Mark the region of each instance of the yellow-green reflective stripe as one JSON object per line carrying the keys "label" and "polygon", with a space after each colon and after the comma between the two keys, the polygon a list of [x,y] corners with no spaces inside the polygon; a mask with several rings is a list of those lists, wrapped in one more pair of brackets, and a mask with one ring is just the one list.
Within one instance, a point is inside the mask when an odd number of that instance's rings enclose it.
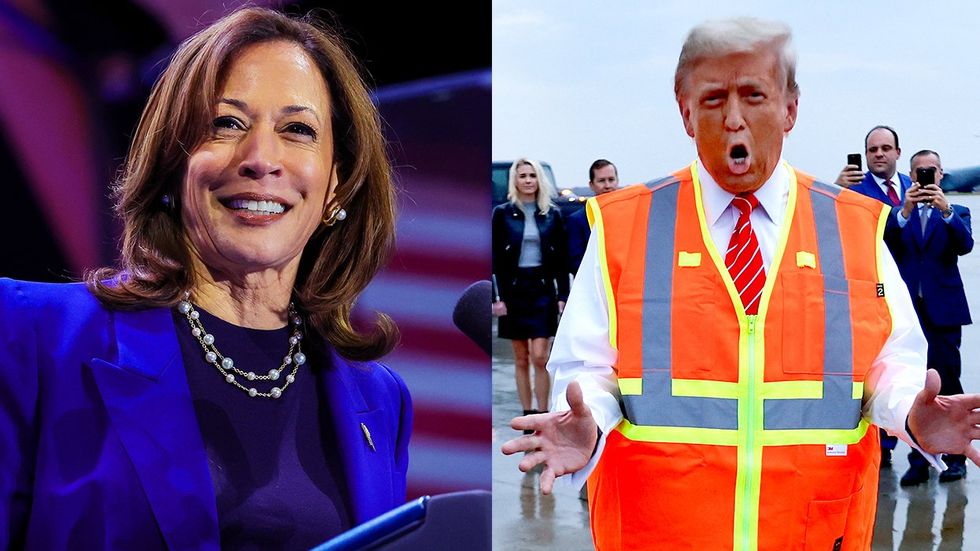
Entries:
{"label": "yellow-green reflective stripe", "polygon": [[697,428],[685,427],[671,427],[635,425],[624,419],[617,428],[629,440],[662,443],[702,444],[706,445],[733,446],[737,445],[739,431],[735,430]]}
{"label": "yellow-green reflective stripe", "polygon": [[[765,333],[765,321],[776,278],[768,276],[760,301],[758,316],[745,316],[737,294],[733,296],[741,328],[739,381],[746,386],[746,395],[740,402],[739,414],[746,417],[744,425],[740,423],[739,427],[746,426],[744,442],[740,442],[739,461],[736,478],[735,531],[733,540],[735,549],[754,550],[758,548],[759,506],[761,491],[762,453],[763,444],[761,436],[765,428],[765,400],[756,396],[756,392],[760,393],[764,390],[765,367],[766,361],[763,337]],[[796,174],[788,164],[783,162],[789,178],[789,196],[775,255],[767,273],[778,274],[781,265],[795,214],[798,188]],[[718,257],[719,269],[727,275],[727,271]],[[739,526],[744,527],[740,535]]]}
{"label": "yellow-green reflective stripe", "polygon": [[720,381],[681,379],[673,379],[671,383],[672,395],[677,396],[719,398],[724,398],[737,399],[740,393],[740,389],[738,383]]}
{"label": "yellow-green reflective stripe", "polygon": [[[732,446],[738,445],[738,431],[734,430],[675,427],[659,427],[634,425],[624,419],[617,428],[626,438],[634,441],[656,443],[673,443],[703,445]],[[856,444],[865,436],[870,425],[866,420],[862,419],[857,428],[850,430],[803,429],[793,430],[761,430],[755,440],[755,447],[820,444]]]}
{"label": "yellow-green reflective stripe", "polygon": [[619,378],[618,381],[621,395],[638,395],[642,394],[642,378]]}
{"label": "yellow-green reflective stripe", "polygon": [[[878,283],[882,281],[883,267],[883,254],[882,249],[885,245],[883,238],[885,229],[890,212],[891,207],[887,205],[883,205],[880,212],[878,222],[876,236],[876,270]],[[890,303],[886,298],[885,302],[889,313],[889,334],[891,333],[893,316]],[[890,289],[886,289],[885,293],[894,292],[903,292],[900,290]]]}
{"label": "yellow-green reflective stripe", "polygon": [[761,433],[760,438],[761,446],[777,446],[819,444],[856,444],[864,437],[869,427],[869,423],[862,417],[857,428],[848,430],[806,429],[784,430],[766,430]]}
{"label": "yellow-green reflective stripe", "polygon": [[608,268],[604,235],[604,226],[601,211],[594,197],[588,200],[586,204],[587,215],[592,225],[592,233],[597,234],[598,240],[598,254],[603,287],[605,291],[608,313],[610,346],[614,349],[618,349],[617,342],[617,317],[615,300],[609,275]]}
{"label": "yellow-green reflective stripe", "polygon": [[760,396],[765,399],[798,398],[818,399],[822,397],[823,391],[823,381],[819,380],[810,380],[806,381],[788,381],[768,382],[764,383]]}
{"label": "yellow-green reflective stripe", "polygon": [[[738,292],[723,260],[717,248],[711,238],[710,232],[705,218],[697,160],[690,167],[692,176],[697,215],[703,243],[719,274],[735,310],[740,324],[745,324],[745,315],[743,306]],[[771,284],[767,281],[760,304],[760,309],[766,300],[766,288]],[[744,380],[740,379],[740,383],[744,384]]]}
{"label": "yellow-green reflective stripe", "polygon": [[[792,398],[803,399],[820,399],[823,395],[823,381],[815,380],[811,381],[782,381],[764,382],[761,397],[767,399],[788,399]],[[851,389],[851,399],[863,399],[863,394],[864,382],[852,382]]]}
{"label": "yellow-green reflective stripe", "polygon": [[[756,358],[756,347],[762,333],[757,331],[757,315],[748,315],[740,337],[740,345],[746,349],[745,360],[740,369],[740,380],[748,380],[747,393],[743,404],[747,420],[744,440],[739,449],[740,458],[738,471],[745,473],[741,479],[737,478],[736,507],[736,519],[740,510],[744,511],[741,538],[735,538],[736,549],[757,549],[757,536],[759,495],[758,489],[761,483],[761,444],[756,442],[756,434],[763,425],[763,411],[761,407],[763,401],[756,398],[755,393],[764,378],[764,346],[761,346],[760,354]],[[739,524],[736,520],[735,526],[738,535]],[[767,306],[767,301],[760,306]]]}

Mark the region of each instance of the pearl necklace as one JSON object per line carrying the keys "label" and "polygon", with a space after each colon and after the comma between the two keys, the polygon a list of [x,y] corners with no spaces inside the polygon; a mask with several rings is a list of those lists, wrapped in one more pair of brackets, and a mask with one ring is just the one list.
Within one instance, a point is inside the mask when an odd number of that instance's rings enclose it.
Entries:
{"label": "pearl necklace", "polygon": [[[215,346],[214,336],[205,330],[200,320],[200,314],[189,300],[189,294],[185,292],[185,298],[178,303],[177,310],[187,318],[193,336],[199,341],[205,354],[205,360],[216,367],[226,382],[238,388],[254,398],[259,397],[278,399],[290,384],[294,382],[299,366],[306,362],[306,358],[301,349],[302,334],[301,330],[302,318],[296,313],[293,303],[289,304],[288,315],[295,331],[289,338],[290,347],[279,368],[272,369],[265,375],[259,375],[252,371],[244,371],[237,367],[232,358],[221,354]],[[246,387],[239,380],[237,375],[250,382],[255,380],[270,381],[278,381],[282,373],[291,363],[293,366],[292,371],[285,376],[285,383],[280,386],[274,386],[267,392],[260,392],[254,387]]]}

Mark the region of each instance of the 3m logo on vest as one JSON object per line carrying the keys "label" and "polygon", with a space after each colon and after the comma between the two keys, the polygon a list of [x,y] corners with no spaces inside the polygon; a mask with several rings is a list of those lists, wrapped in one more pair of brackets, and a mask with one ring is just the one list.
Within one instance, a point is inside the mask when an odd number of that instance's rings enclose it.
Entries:
{"label": "3m logo on vest", "polygon": [[842,457],[847,456],[847,450],[848,446],[845,444],[827,444],[825,450],[826,448],[826,456],[835,456]]}

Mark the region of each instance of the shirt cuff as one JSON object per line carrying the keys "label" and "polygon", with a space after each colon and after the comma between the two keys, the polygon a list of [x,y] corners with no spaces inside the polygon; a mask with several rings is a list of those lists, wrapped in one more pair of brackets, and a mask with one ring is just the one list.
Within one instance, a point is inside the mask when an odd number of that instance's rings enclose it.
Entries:
{"label": "shirt cuff", "polygon": [[896,219],[900,228],[904,228],[908,222],[908,218],[905,218],[901,209],[900,208],[896,210]]}
{"label": "shirt cuff", "polygon": [[908,414],[905,418],[904,428],[900,432],[896,432],[886,429],[887,432],[893,436],[895,436],[907,443],[910,447],[919,452],[933,468],[940,472],[946,470],[947,466],[943,461],[940,454],[932,454],[925,451],[921,448],[911,431],[908,424]]}

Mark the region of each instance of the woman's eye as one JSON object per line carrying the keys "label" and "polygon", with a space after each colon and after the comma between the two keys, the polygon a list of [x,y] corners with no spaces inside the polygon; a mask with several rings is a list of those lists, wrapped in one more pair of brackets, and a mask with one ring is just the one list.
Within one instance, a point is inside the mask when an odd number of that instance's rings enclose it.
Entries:
{"label": "woman's eye", "polygon": [[290,133],[297,134],[310,137],[311,138],[316,138],[317,134],[315,130],[310,126],[306,124],[302,123],[290,123],[285,127],[285,131]]}
{"label": "woman's eye", "polygon": [[212,125],[215,130],[240,130],[244,129],[244,125],[239,120],[234,117],[228,116],[217,117],[213,122]]}

